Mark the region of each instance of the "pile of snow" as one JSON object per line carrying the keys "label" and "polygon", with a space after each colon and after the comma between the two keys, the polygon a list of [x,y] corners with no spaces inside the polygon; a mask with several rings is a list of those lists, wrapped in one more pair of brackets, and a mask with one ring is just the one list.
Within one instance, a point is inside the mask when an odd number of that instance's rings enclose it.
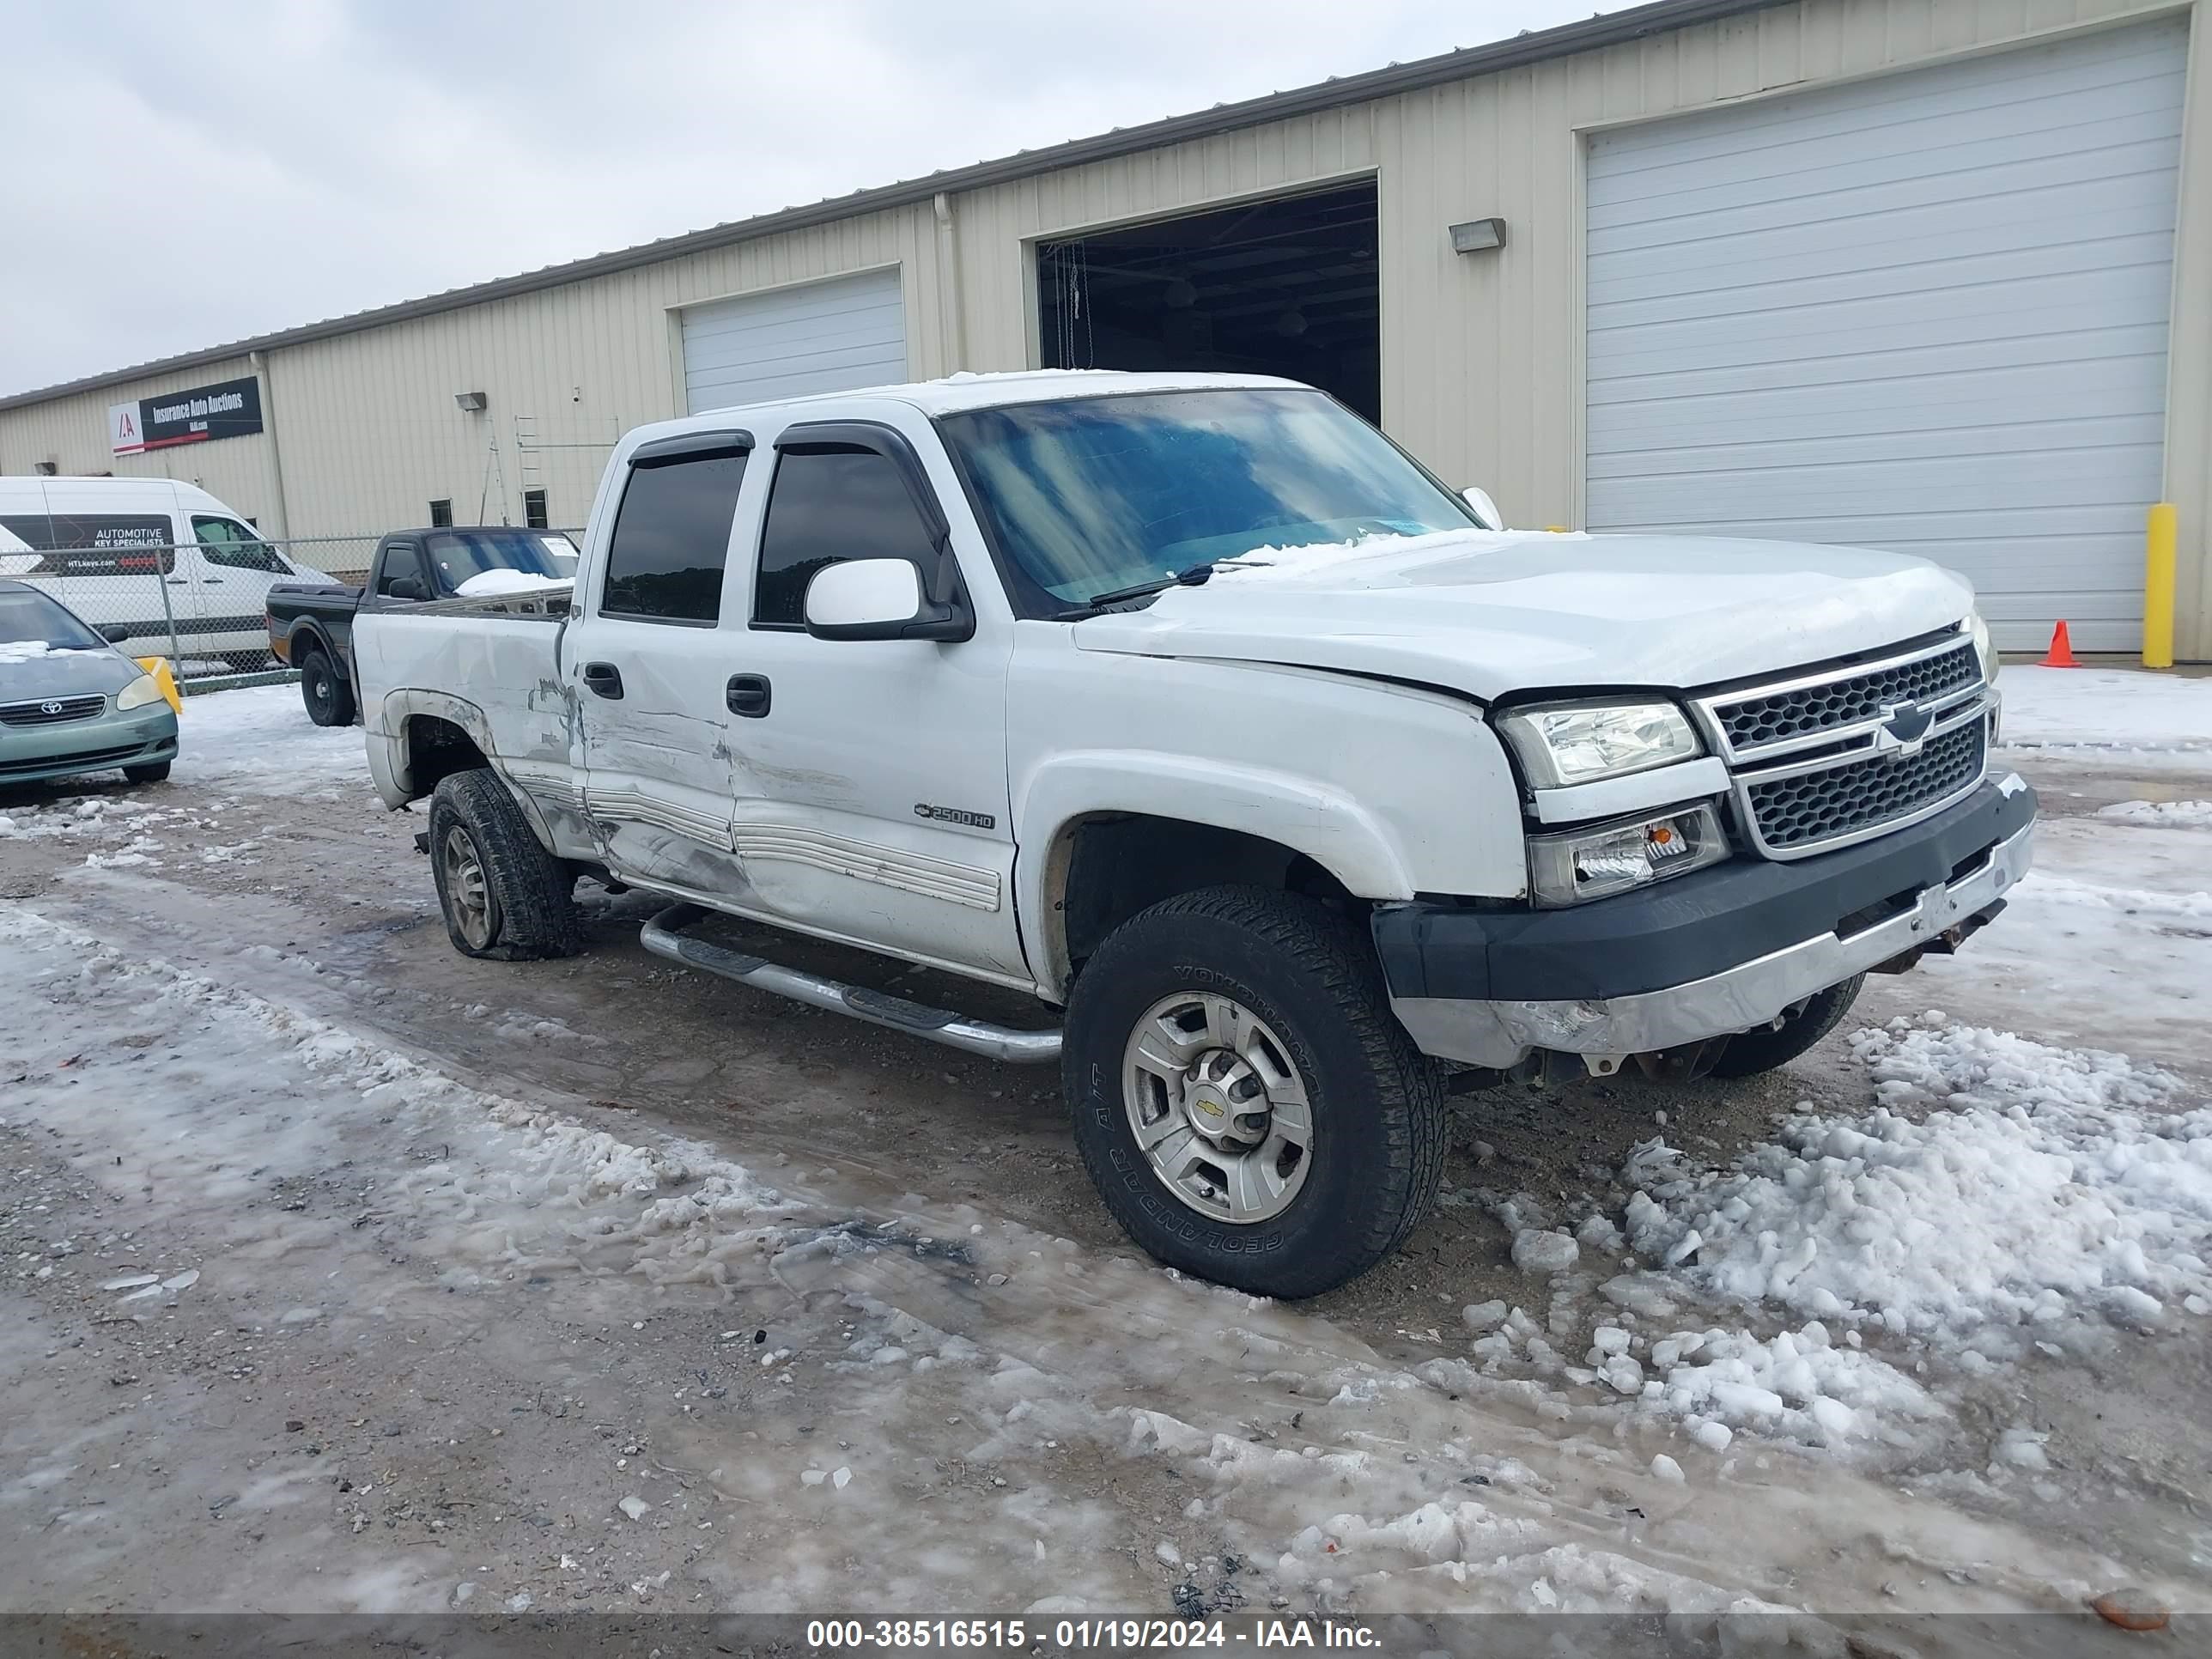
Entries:
{"label": "pile of snow", "polygon": [[139,835],[135,836],[118,851],[105,854],[96,853],[88,854],[84,861],[88,868],[115,868],[141,866],[159,867],[160,862],[150,855],[164,848],[167,843],[151,836]]}
{"label": "pile of snow", "polygon": [[[1829,1449],[1914,1443],[1943,1409],[1900,1355],[1935,1356],[1951,1374],[1984,1372],[2036,1346],[2057,1355],[2109,1343],[2114,1327],[2141,1330],[2212,1316],[2212,1115],[2180,1079],[2117,1054],[2055,1047],[1929,1014],[1856,1033],[1851,1045],[1873,1074],[1880,1104],[1863,1117],[1801,1113],[1723,1171],[1703,1169],[1658,1137],[1636,1147],[1621,1174],[1632,1194],[1620,1220],[1592,1214],[1570,1234],[1543,1228],[1540,1205],[1526,1196],[1493,1201],[1523,1272],[1551,1273],[1548,1316],[1495,1301],[1462,1310],[1481,1373],[1560,1376],[1645,1413],[1676,1419],[1699,1445],[1723,1452],[1738,1427]],[[1577,1304],[1593,1285],[1610,1310],[1580,1353],[1561,1353],[1562,1335],[1580,1327]],[[1630,1255],[1626,1270],[1603,1282],[1571,1272],[1578,1240],[1583,1259]],[[2075,883],[2082,903],[2116,904],[2130,896]],[[1736,1318],[1686,1324],[1685,1310],[1742,1309]],[[2134,899],[2173,909],[2199,902],[2142,893]]]}
{"label": "pile of snow", "polygon": [[2028,667],[2007,668],[1999,684],[2003,695],[2002,742],[2006,748],[2048,751],[2064,758],[2070,750],[2087,758],[2115,754],[2161,763],[2212,768],[2212,680],[2141,672]]}
{"label": "pile of snow", "polygon": [[1829,1325],[1874,1327],[1953,1351],[2012,1352],[2010,1336],[2088,1319],[2140,1326],[2212,1310],[2212,1270],[2203,1255],[2212,1222],[2212,1109],[2191,1103],[2179,1080],[2114,1054],[2060,1048],[1929,1016],[1857,1033],[1852,1046],[1870,1067],[1883,1104],[1860,1120],[1802,1115],[1725,1173],[1682,1171],[1674,1150],[1656,1140],[1638,1149],[1626,1173],[1638,1190],[1626,1209],[1632,1245],[1707,1295],[1798,1310]]}
{"label": "pile of snow", "polygon": [[169,860],[197,852],[200,864],[215,865],[251,861],[263,844],[254,838],[207,845],[210,832],[222,828],[222,812],[236,805],[235,797],[181,796],[174,790],[88,795],[12,807],[0,813],[0,842],[64,840],[105,843],[82,860],[87,868],[163,869]]}
{"label": "pile of snow", "polygon": [[2100,810],[2098,817],[2173,828],[2212,828],[2212,801],[2190,799],[2159,801],[2131,800],[2112,804]]}
{"label": "pile of snow", "polygon": [[156,822],[165,816],[136,799],[120,799],[110,797],[92,797],[70,800],[49,806],[38,805],[14,807],[0,814],[0,840],[34,840],[77,837],[110,833],[119,828],[137,829],[142,823]]}
{"label": "pile of snow", "polygon": [[179,722],[179,752],[173,775],[179,783],[217,784],[261,795],[331,798],[368,790],[363,732],[357,727],[317,727],[307,719],[296,685],[280,684],[198,695],[185,699]]}

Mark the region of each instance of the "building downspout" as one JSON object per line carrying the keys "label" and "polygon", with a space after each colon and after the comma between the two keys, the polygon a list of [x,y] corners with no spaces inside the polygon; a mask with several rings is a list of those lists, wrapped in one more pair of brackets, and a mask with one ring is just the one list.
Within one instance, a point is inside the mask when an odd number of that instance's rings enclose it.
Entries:
{"label": "building downspout", "polygon": [[249,364],[259,379],[264,431],[268,436],[276,492],[276,514],[277,523],[273,534],[276,539],[289,541],[291,537],[289,507],[282,459],[278,418],[274,398],[268,354],[258,349],[248,353]]}
{"label": "building downspout", "polygon": [[946,358],[944,373],[969,369],[964,324],[964,295],[958,244],[950,196],[942,191],[934,195],[933,208],[938,231],[940,325]]}

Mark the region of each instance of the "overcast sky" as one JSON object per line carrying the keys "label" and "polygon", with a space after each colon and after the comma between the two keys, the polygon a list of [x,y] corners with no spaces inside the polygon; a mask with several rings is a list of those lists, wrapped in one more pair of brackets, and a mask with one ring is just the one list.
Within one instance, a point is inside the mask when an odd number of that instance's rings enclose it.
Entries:
{"label": "overcast sky", "polygon": [[0,392],[28,389],[923,173],[1621,9],[1618,0],[814,0],[690,4],[570,0],[495,7],[454,0],[275,0],[275,3],[48,4],[6,3],[0,78]]}

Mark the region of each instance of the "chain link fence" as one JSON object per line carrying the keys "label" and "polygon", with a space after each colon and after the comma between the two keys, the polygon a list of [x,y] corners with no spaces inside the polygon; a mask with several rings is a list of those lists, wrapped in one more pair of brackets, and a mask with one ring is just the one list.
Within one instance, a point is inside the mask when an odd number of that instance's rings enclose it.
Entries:
{"label": "chain link fence", "polygon": [[272,591],[290,584],[364,586],[380,534],[283,539],[233,533],[184,544],[118,528],[99,532],[90,545],[9,550],[0,545],[0,576],[18,579],[47,593],[133,657],[167,659],[182,690],[190,692],[297,678],[270,649],[268,611]]}

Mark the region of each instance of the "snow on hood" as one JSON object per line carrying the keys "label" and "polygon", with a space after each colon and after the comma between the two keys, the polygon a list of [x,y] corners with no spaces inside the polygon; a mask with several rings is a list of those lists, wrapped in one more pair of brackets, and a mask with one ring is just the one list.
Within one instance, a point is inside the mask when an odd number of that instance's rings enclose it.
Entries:
{"label": "snow on hood", "polygon": [[52,648],[43,641],[0,641],[0,702],[118,691],[143,672],[136,664],[111,648]]}
{"label": "snow on hood", "polygon": [[1548,687],[1695,687],[1881,647],[1960,622],[1972,604],[1965,580],[1917,557],[1868,550],[1688,536],[1563,534],[1468,530],[1314,547],[1260,550],[1224,563],[1205,586],[1170,588],[1145,610],[1111,613],[1074,625],[1079,648],[1139,655],[1261,661],[1339,669],[1438,685],[1485,699]]}
{"label": "snow on hood", "polygon": [[482,571],[461,582],[454,591],[459,598],[478,598],[571,586],[574,578],[540,575],[507,568],[497,568]]}

